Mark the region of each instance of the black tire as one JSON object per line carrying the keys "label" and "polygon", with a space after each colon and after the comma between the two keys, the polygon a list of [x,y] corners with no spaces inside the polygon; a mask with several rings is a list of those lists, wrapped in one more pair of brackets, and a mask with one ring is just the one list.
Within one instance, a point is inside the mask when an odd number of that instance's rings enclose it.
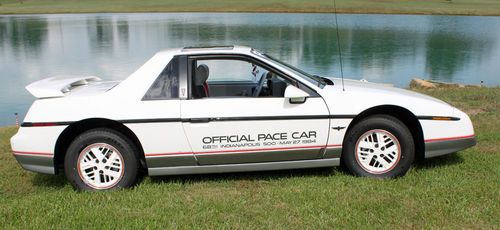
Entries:
{"label": "black tire", "polygon": [[[354,175],[359,176],[381,178],[393,178],[403,176],[410,168],[415,156],[415,148],[413,138],[411,133],[404,123],[392,116],[386,115],[373,115],[362,120],[347,131],[343,146],[344,146],[341,158],[342,164],[348,171]],[[363,156],[357,154],[358,143],[362,142],[363,137],[375,131],[381,133],[384,137],[395,138],[394,144],[397,148],[399,142],[399,155],[391,151],[387,151],[380,155],[376,155],[378,150],[384,150],[383,146],[380,146],[373,136],[369,137],[373,142],[375,149],[363,150],[372,153],[377,156]],[[394,162],[391,167],[384,169],[380,162],[385,159],[384,163]],[[363,166],[361,158],[370,159],[368,165]],[[391,152],[392,159],[383,157],[388,157],[387,152]],[[382,168],[380,171],[370,170],[378,167]]]}
{"label": "black tire", "polygon": [[[83,191],[111,190],[115,189],[128,188],[133,186],[137,183],[139,175],[139,161],[137,157],[137,149],[127,137],[111,129],[92,129],[76,137],[70,145],[65,156],[64,167],[67,179],[76,190]],[[121,161],[117,166],[110,166],[119,169],[117,169],[121,174],[116,181],[108,186],[96,187],[98,186],[92,186],[92,182],[88,179],[87,183],[80,174],[79,168],[79,163],[80,155],[82,155],[81,159],[85,158],[85,154],[82,151],[88,152],[88,149],[99,143],[108,145],[115,149],[111,152],[115,152]],[[99,175],[102,171],[97,172],[97,167],[92,167],[91,171]],[[95,157],[96,161],[92,160],[89,162],[98,163],[98,158]],[[106,161],[102,159],[102,163],[106,163]],[[100,180],[105,177],[99,177]],[[91,173],[86,174],[91,175]]]}

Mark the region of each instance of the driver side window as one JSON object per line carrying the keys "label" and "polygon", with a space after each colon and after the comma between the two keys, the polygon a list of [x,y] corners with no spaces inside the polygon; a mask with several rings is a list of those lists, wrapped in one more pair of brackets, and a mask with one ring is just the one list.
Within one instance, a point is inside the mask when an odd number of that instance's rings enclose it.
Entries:
{"label": "driver side window", "polygon": [[191,61],[191,76],[192,98],[221,97],[283,97],[285,89],[291,82],[275,73],[257,64],[245,60],[235,59],[215,59],[199,59]]}

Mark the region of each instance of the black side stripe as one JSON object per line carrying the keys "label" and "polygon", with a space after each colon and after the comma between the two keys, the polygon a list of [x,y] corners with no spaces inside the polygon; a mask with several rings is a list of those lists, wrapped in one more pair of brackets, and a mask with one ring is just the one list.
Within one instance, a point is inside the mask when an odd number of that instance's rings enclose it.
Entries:
{"label": "black side stripe", "polygon": [[118,122],[123,123],[161,123],[176,122],[180,122],[183,120],[179,118],[165,118],[163,119],[136,119],[122,120],[118,120]]}
{"label": "black side stripe", "polygon": [[358,115],[330,115],[329,118],[334,119],[352,119],[356,117]]}
{"label": "black side stripe", "polygon": [[155,123],[176,122],[180,122],[197,123],[201,122],[220,121],[248,121],[271,120],[293,120],[316,119],[327,119],[331,117],[327,115],[310,115],[308,116],[272,116],[250,117],[208,117],[190,118],[186,118],[156,119],[144,119],[122,120],[118,120],[118,122],[125,123]]}
{"label": "black side stripe", "polygon": [[[117,120],[118,122],[126,124],[137,123],[156,123],[179,122],[190,122],[194,123],[198,122],[221,121],[256,121],[279,120],[295,120],[318,119],[352,119],[357,115],[307,115],[305,116],[271,116],[249,117],[240,117],[200,118],[190,118],[186,119],[176,118],[170,118],[148,119],[137,119]],[[70,125],[76,121],[66,121],[64,122],[25,122],[20,125],[23,127],[32,127],[55,126],[59,126]]]}
{"label": "black side stripe", "polygon": [[[184,122],[194,123],[216,121],[257,121],[280,120],[295,120],[318,119],[352,119],[356,117],[355,115],[344,114],[346,115],[317,115],[295,116],[271,116],[249,117],[241,117],[201,118],[190,118],[186,119],[176,118],[169,118],[147,119],[138,119],[116,120],[119,122],[125,124],[152,123]],[[21,127],[35,127],[58,126],[67,126],[77,121],[64,121],[62,122],[25,122],[21,124]],[[457,117],[433,116],[417,116],[417,119],[422,120],[450,121],[457,121],[461,119]]]}
{"label": "black side stripe", "polygon": [[66,121],[68,122],[25,122],[21,123],[20,127],[39,127],[56,126],[64,126],[69,125],[75,122]]}
{"label": "black side stripe", "polygon": [[213,118],[198,118],[186,119],[182,119],[182,122],[196,122],[200,120],[217,121],[256,121],[277,120],[296,120],[317,119],[327,119],[330,117],[327,115],[309,115],[307,116],[271,116],[249,117],[223,117],[217,118],[219,117]]}

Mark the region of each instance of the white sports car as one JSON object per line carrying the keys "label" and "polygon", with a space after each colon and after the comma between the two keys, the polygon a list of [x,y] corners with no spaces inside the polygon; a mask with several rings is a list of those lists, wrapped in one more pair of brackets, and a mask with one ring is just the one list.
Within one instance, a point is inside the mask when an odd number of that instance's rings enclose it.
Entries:
{"label": "white sports car", "polygon": [[351,80],[330,79],[309,74],[248,47],[232,46],[214,47],[187,47],[159,52],[125,80],[120,82],[106,82],[96,77],[50,78],[38,81],[27,86],[27,90],[37,98],[29,110],[21,127],[11,141],[14,156],[25,169],[41,173],[56,174],[63,170],[71,184],[78,190],[99,190],[132,187],[143,172],[151,176],[162,175],[216,173],[338,166],[342,163],[353,175],[383,178],[391,178],[404,175],[416,158],[427,158],[455,152],[473,146],[476,142],[471,121],[465,113],[437,99],[410,91],[382,85]]}

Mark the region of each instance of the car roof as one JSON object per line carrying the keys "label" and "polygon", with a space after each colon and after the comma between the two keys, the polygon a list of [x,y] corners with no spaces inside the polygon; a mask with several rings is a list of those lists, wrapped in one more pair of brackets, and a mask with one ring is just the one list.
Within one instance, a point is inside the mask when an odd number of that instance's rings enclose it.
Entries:
{"label": "car roof", "polygon": [[244,46],[228,45],[223,45],[221,46],[191,46],[179,48],[168,49],[160,51],[155,55],[162,56],[169,56],[182,55],[199,54],[214,53],[212,54],[227,53],[236,53],[247,54],[251,52],[252,48]]}

